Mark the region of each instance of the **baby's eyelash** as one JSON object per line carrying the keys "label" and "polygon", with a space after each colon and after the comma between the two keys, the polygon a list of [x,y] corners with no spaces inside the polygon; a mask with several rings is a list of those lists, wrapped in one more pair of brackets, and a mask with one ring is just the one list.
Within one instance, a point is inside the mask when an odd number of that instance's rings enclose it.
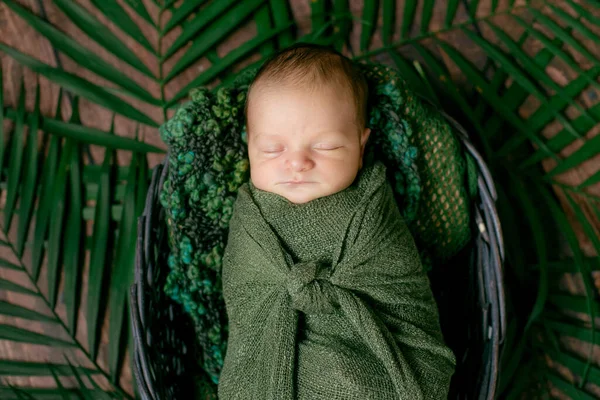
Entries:
{"label": "baby's eyelash", "polygon": [[317,150],[327,150],[325,151],[331,150],[335,150],[340,148],[344,146],[337,146],[335,147],[316,147]]}
{"label": "baby's eyelash", "polygon": [[270,148],[262,150],[263,153],[277,153],[282,151],[282,149],[278,148]]}
{"label": "baby's eyelash", "polygon": [[[329,151],[337,150],[345,146],[317,146],[313,148],[316,150]],[[282,152],[285,149],[277,148],[269,148],[265,149],[262,149],[261,152],[267,154],[273,154]]]}

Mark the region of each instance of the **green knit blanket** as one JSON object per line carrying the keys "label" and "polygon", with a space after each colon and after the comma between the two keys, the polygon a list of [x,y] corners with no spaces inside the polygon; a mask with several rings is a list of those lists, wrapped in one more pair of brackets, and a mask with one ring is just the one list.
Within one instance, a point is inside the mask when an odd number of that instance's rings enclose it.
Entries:
{"label": "green knit blanket", "polygon": [[281,400],[304,399],[379,399],[446,399],[455,365],[455,356],[444,343],[439,324],[437,308],[413,238],[395,202],[392,188],[386,179],[386,167],[378,161],[367,165],[360,171],[354,183],[343,191],[302,204],[294,204],[279,195],[258,189],[249,181],[241,186],[233,209],[222,269],[223,294],[229,321],[229,341],[218,386],[219,398],[223,400],[242,399]]}

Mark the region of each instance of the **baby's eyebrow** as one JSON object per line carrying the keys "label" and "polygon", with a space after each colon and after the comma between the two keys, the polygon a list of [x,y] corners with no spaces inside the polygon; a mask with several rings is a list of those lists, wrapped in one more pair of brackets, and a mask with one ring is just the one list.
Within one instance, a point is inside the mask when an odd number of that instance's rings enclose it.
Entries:
{"label": "baby's eyebrow", "polygon": [[[337,131],[325,131],[319,132],[314,133],[314,138],[317,140],[329,140],[343,138],[346,136],[343,132]],[[252,132],[253,137],[254,135],[254,140],[260,140],[258,139],[264,140],[282,138],[280,137],[286,136],[282,134],[265,132]]]}
{"label": "baby's eyebrow", "polygon": [[256,139],[263,137],[261,138],[269,138],[278,137],[282,136],[280,134],[264,132],[252,132],[252,136]]}

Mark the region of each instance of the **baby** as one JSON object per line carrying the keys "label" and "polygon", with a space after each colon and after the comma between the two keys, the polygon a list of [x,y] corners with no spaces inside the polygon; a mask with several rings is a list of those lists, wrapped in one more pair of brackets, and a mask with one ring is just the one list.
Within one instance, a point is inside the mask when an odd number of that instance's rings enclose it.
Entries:
{"label": "baby", "polygon": [[250,88],[246,105],[249,161],[252,181],[256,188],[278,194],[295,203],[303,203],[338,192],[350,186],[362,165],[364,151],[370,132],[366,126],[367,84],[365,79],[349,60],[329,49],[304,44],[289,48],[259,70]]}
{"label": "baby", "polygon": [[219,399],[293,400],[298,399],[411,399],[446,399],[455,364],[454,355],[444,343],[439,324],[437,308],[413,239],[397,207],[384,165],[377,161],[362,164],[370,130],[366,127],[368,87],[365,79],[351,61],[334,50],[316,45],[298,44],[286,49],[269,59],[258,72],[248,92],[246,108],[250,181],[240,187],[232,215],[222,271],[223,292],[229,321],[228,345],[219,382]]}

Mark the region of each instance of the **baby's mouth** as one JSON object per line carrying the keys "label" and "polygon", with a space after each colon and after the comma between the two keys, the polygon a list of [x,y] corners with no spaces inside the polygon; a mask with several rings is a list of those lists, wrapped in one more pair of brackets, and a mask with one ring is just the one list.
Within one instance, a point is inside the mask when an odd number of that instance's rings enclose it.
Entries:
{"label": "baby's mouth", "polygon": [[285,181],[280,183],[280,184],[287,185],[294,185],[307,184],[314,183],[316,182],[306,181]]}

